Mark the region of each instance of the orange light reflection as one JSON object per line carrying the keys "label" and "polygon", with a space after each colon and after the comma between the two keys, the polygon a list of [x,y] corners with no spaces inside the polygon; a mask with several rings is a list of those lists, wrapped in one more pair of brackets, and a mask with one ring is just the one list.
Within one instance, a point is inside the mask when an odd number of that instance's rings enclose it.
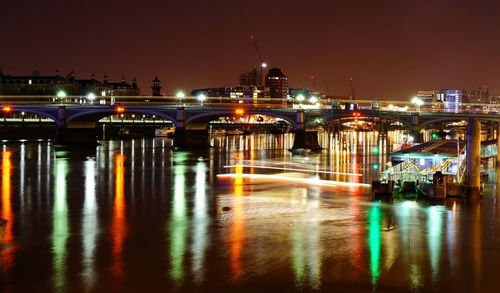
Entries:
{"label": "orange light reflection", "polygon": [[4,248],[1,254],[2,258],[2,262],[0,263],[0,267],[2,267],[3,272],[9,272],[13,263],[13,256],[12,254],[14,249],[11,242],[14,240],[12,229],[13,231],[13,222],[14,218],[12,209],[11,194],[11,173],[12,167],[11,158],[12,152],[8,151],[4,151],[2,155],[2,206],[0,218],[6,220],[5,226],[3,227],[0,226],[0,236],[4,244]]}
{"label": "orange light reflection", "polygon": [[[243,177],[236,177],[234,181],[234,194],[233,209],[234,215],[230,231],[230,240],[231,246],[230,250],[231,260],[231,268],[233,273],[233,277],[235,280],[239,280],[243,272],[241,261],[241,254],[244,231],[244,223],[242,202],[243,190]],[[235,174],[243,174],[243,167],[240,166],[235,168]]]}
{"label": "orange light reflection", "polygon": [[112,243],[113,241],[112,251],[114,258],[114,262],[111,271],[117,277],[121,277],[123,270],[123,261],[122,256],[124,239],[126,235],[125,209],[124,190],[124,156],[121,154],[115,154],[115,194],[113,210],[113,215],[111,228],[112,232]]}

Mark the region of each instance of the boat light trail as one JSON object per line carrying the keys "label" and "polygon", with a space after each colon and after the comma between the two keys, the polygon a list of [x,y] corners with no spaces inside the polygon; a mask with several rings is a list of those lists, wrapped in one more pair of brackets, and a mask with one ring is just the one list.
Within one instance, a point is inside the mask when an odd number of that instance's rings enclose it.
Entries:
{"label": "boat light trail", "polygon": [[339,185],[346,186],[365,186],[369,187],[369,184],[357,183],[337,181],[316,179],[308,178],[300,178],[284,176],[275,175],[257,174],[218,174],[217,177],[220,178],[238,178],[261,179],[270,179],[275,180],[290,181],[299,183],[319,185],[326,186],[335,186]]}
{"label": "boat light trail", "polygon": [[286,168],[282,167],[273,167],[258,165],[226,165],[228,166],[224,166],[224,168],[237,168],[235,167],[252,168],[268,169],[277,170],[284,170],[302,172],[322,173],[333,174],[347,175],[354,176],[362,176],[362,174],[358,173],[347,173],[343,172],[327,171],[318,170],[306,169]]}

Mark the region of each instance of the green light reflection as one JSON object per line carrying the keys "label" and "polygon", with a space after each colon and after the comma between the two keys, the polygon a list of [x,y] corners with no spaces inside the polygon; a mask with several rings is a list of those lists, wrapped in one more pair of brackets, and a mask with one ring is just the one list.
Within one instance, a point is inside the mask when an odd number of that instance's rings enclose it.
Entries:
{"label": "green light reflection", "polygon": [[381,236],[381,230],[382,226],[381,223],[382,219],[381,218],[382,214],[379,206],[381,202],[376,202],[371,208],[369,212],[368,218],[369,230],[369,239],[368,237],[370,256],[370,266],[371,278],[372,286],[376,286],[378,280],[381,273],[380,268]]}
{"label": "green light reflection", "polygon": [[184,258],[186,251],[186,241],[189,223],[186,210],[185,185],[185,176],[186,170],[185,161],[187,158],[187,153],[181,152],[176,152],[174,155],[174,165],[173,169],[174,173],[173,200],[172,205],[173,209],[169,223],[170,249],[170,276],[177,285],[181,284],[184,278]]}
{"label": "green light reflection", "polygon": [[66,279],[65,268],[67,257],[66,246],[69,235],[69,229],[67,203],[67,181],[68,165],[66,159],[62,158],[56,158],[55,174],[55,195],[52,216],[53,220],[52,223],[53,229],[51,237],[52,242],[53,264],[53,286],[55,291],[63,291],[64,289]]}
{"label": "green light reflection", "polygon": [[302,234],[299,230],[293,229],[292,234],[292,256],[293,268],[295,276],[295,282],[297,287],[301,288],[304,286],[305,270],[305,259],[304,252],[305,248],[304,239]]}
{"label": "green light reflection", "polygon": [[443,206],[432,206],[427,209],[427,228],[428,232],[427,236],[430,260],[432,272],[432,279],[435,284],[438,278],[440,257],[441,255],[441,245],[442,235],[444,208]]}

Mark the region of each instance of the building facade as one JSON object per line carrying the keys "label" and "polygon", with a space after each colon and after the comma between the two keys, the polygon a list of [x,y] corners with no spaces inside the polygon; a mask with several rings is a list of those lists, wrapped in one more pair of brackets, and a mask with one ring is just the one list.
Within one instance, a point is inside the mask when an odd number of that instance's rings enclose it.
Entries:
{"label": "building facade", "polygon": [[271,98],[282,99],[286,99],[289,93],[288,82],[288,77],[278,68],[271,68],[268,72],[265,78],[265,87],[269,88]]}
{"label": "building facade", "polygon": [[120,82],[109,82],[106,73],[102,81],[97,80],[92,73],[89,79],[76,79],[73,71],[64,76],[60,74],[58,70],[52,75],[43,75],[38,71],[33,71],[32,75],[28,76],[21,76],[7,75],[0,71],[0,95],[42,95],[51,96],[55,95],[60,91],[64,91],[69,96],[84,96],[92,93],[96,95],[107,96],[140,96],[140,90],[134,77],[131,84],[126,81],[125,76],[123,76]]}

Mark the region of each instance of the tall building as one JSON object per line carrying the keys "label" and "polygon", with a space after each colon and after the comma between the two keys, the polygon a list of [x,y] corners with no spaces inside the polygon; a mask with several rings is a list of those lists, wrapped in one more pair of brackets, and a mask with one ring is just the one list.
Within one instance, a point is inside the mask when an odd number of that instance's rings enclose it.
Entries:
{"label": "tall building", "polygon": [[491,102],[491,99],[489,93],[489,88],[486,86],[482,86],[478,88],[471,91],[468,95],[467,102],[471,103],[475,103],[486,104]]}
{"label": "tall building", "polygon": [[287,76],[282,73],[281,69],[277,68],[271,68],[268,72],[265,78],[265,87],[268,87],[270,92],[270,97],[280,99],[286,99],[288,95],[289,91],[288,86],[288,80]]}
{"label": "tall building", "polygon": [[162,96],[161,89],[160,81],[157,76],[156,76],[154,80],[152,82],[152,87],[151,85],[152,92],[152,96]]}
{"label": "tall building", "polygon": [[254,70],[240,74],[239,81],[239,85],[243,87],[248,86],[255,86],[253,87],[259,86],[259,79],[260,81],[259,70],[256,68],[252,69]]}
{"label": "tall building", "polygon": [[423,103],[422,108],[427,109],[432,109],[434,110],[443,108],[444,102],[443,98],[439,93],[441,92],[437,90],[419,90],[416,97],[423,101]]}
{"label": "tall building", "polygon": [[461,89],[455,90],[448,89],[444,89],[439,91],[441,92],[437,96],[444,101],[444,111],[447,112],[456,112],[454,113],[461,111],[462,107],[462,103],[464,102],[466,94],[466,91]]}
{"label": "tall building", "polygon": [[0,95],[56,95],[58,91],[63,91],[69,96],[83,96],[92,93],[104,96],[136,96],[140,95],[140,90],[135,80],[131,84],[127,83],[123,75],[121,82],[115,83],[110,83],[105,75],[103,81],[97,80],[92,72],[90,79],[76,79],[73,70],[65,76],[61,75],[57,69],[53,75],[43,75],[38,71],[33,71],[32,75],[23,76],[5,75],[0,69]]}

